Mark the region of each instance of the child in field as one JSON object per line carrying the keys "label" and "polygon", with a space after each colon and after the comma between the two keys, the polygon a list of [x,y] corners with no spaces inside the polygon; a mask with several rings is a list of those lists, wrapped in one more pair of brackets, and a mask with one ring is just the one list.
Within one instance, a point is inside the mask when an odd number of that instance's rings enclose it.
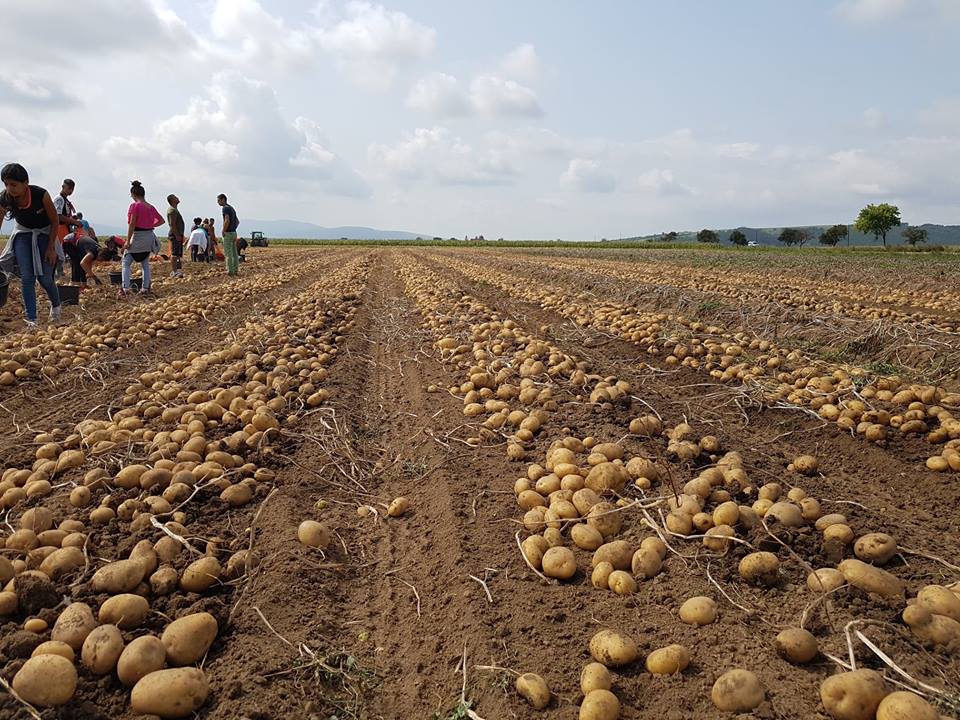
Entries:
{"label": "child in field", "polygon": [[190,249],[191,259],[192,262],[202,262],[206,251],[207,243],[207,235],[202,226],[202,222],[201,218],[194,218],[193,225],[189,238],[188,245]]}
{"label": "child in field", "polygon": [[142,279],[141,294],[149,294],[151,290],[150,255],[159,253],[160,247],[154,229],[166,222],[153,205],[146,202],[144,188],[140,182],[135,180],[131,185],[130,194],[133,201],[128,209],[128,231],[122,264],[122,286],[119,292],[121,298],[130,293],[132,262],[140,262],[142,269]]}

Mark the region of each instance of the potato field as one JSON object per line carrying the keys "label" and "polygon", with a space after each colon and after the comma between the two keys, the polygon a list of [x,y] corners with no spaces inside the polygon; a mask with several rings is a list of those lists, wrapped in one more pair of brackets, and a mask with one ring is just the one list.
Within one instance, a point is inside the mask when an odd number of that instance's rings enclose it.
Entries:
{"label": "potato field", "polygon": [[186,277],[155,280],[156,297],[122,300],[89,290],[59,325],[24,333],[17,296],[0,313],[0,718],[87,719],[180,718],[240,719],[609,720],[726,718],[876,720],[960,719],[960,258],[930,255],[639,250],[280,246],[251,249],[237,279],[209,265],[188,265]]}

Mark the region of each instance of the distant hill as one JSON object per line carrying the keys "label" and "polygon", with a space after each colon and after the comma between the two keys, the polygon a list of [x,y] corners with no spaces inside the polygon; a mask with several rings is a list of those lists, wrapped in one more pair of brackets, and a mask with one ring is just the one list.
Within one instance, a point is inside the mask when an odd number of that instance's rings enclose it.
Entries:
{"label": "distant hill", "polygon": [[[768,228],[753,228],[742,226],[738,228],[716,230],[722,242],[727,243],[732,232],[738,229],[746,235],[749,241],[755,241],[761,245],[780,246],[778,238],[784,227]],[[923,224],[917,227],[926,229],[928,234],[927,245],[960,245],[960,225]],[[814,225],[812,226],[791,226],[808,232],[810,239],[807,245],[817,245],[819,237],[830,225]],[[856,231],[850,224],[850,245],[875,245],[876,241],[873,235],[865,235]],[[887,245],[897,245],[902,243],[902,231],[910,226],[905,224],[890,231],[887,237]],[[664,233],[623,239],[626,241],[644,241],[659,242],[664,240]],[[680,231],[677,236],[677,242],[696,242],[696,231]]]}
{"label": "distant hill", "polygon": [[[345,238],[352,240],[413,240],[419,237],[425,239],[434,238],[433,234],[419,234],[403,231],[381,230],[373,228],[356,226],[324,227],[312,223],[289,220],[266,220],[250,219],[241,217],[240,236],[249,237],[251,231],[261,231],[269,238],[306,239],[311,240],[334,240]],[[126,228],[104,224],[95,224],[94,227],[99,235],[126,235]],[[158,236],[165,238],[167,231],[165,224],[156,230]],[[218,234],[220,225],[219,218],[217,222]]]}

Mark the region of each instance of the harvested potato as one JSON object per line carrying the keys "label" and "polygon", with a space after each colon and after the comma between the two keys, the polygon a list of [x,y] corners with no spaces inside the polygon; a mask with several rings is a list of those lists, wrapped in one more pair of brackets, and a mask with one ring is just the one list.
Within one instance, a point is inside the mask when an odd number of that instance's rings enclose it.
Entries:
{"label": "harvested potato", "polygon": [[603,535],[595,528],[583,523],[575,524],[571,529],[571,539],[578,548],[590,551],[594,551],[603,545]]}
{"label": "harvested potato", "polygon": [[843,561],[838,565],[838,569],[843,575],[847,582],[862,590],[890,598],[903,596],[905,591],[903,583],[895,576],[886,571],[855,559],[848,559]]}
{"label": "harvested potato", "polygon": [[940,720],[941,716],[933,706],[917,694],[906,691],[897,691],[889,694],[882,700],[877,708],[876,720]]}
{"label": "harvested potato", "polygon": [[663,556],[655,549],[641,547],[633,556],[631,562],[631,569],[634,575],[646,579],[652,578],[660,572],[663,560]]}
{"label": "harvested potato", "polygon": [[12,685],[15,692],[25,701],[40,707],[60,706],[66,703],[75,695],[78,677],[76,669],[71,661],[58,654],[41,654],[27,660],[13,678]]}
{"label": "harvested potato", "polygon": [[795,471],[803,475],[812,475],[816,473],[818,469],[818,462],[817,458],[811,455],[802,455],[795,458],[791,464],[794,471]]}
{"label": "harvested potato", "polygon": [[824,515],[817,519],[815,523],[815,527],[818,531],[822,531],[831,525],[838,524],[847,524],[847,519],[844,515],[837,513]]}
{"label": "harvested potato", "polygon": [[596,529],[606,538],[612,537],[619,533],[622,527],[623,519],[623,514],[612,504],[608,502],[600,502],[592,507],[586,516],[588,524]]}
{"label": "harvested potato", "polygon": [[579,720],[617,720],[620,710],[620,703],[616,696],[607,689],[596,689],[586,694],[580,708],[578,716]]}
{"label": "harvested potato", "polygon": [[139,680],[131,692],[131,705],[134,712],[142,714],[156,715],[163,719],[188,717],[201,707],[209,695],[209,683],[204,672],[195,668],[177,668],[161,670],[150,673]]}
{"label": "harvested potato", "polygon": [[880,703],[889,692],[881,675],[873,670],[862,669],[854,671],[839,673],[828,678],[821,683],[820,690],[821,700],[829,715],[837,720],[874,720],[877,709]]}
{"label": "harvested potato", "polygon": [[39,569],[53,579],[57,579],[62,576],[85,566],[86,559],[81,548],[73,546],[67,546],[55,550],[46,557],[40,564]]}
{"label": "harvested potato", "polygon": [[100,624],[112,624],[122,629],[132,629],[140,626],[146,618],[149,611],[149,602],[143,597],[138,595],[125,593],[108,598],[100,607],[98,617]]}
{"label": "harvested potato", "polygon": [[408,510],[410,506],[409,500],[405,497],[397,497],[392,501],[388,507],[387,513],[388,517],[399,517],[405,514]]}
{"label": "harvested potato", "polygon": [[188,565],[180,579],[180,588],[186,591],[200,593],[217,583],[222,572],[219,561],[214,556],[205,556]]}
{"label": "harvested potato", "polygon": [[309,520],[304,520],[299,524],[297,532],[298,540],[305,545],[323,550],[327,548],[331,539],[331,534],[327,527],[317,521]]}
{"label": "harvested potato", "polygon": [[636,642],[631,638],[611,630],[601,630],[590,639],[590,651],[593,658],[607,667],[619,667],[633,662],[637,657],[639,652]]}
{"label": "harvested potato", "polygon": [[825,542],[830,543],[844,545],[850,545],[854,540],[855,536],[853,531],[849,526],[842,523],[836,523],[828,527],[823,530],[823,535]]}
{"label": "harvested potato", "polygon": [[631,544],[626,541],[620,540],[607,543],[599,547],[593,554],[591,563],[594,568],[601,562],[608,562],[617,570],[627,570],[631,569],[632,556],[633,553]]}
{"label": "harvested potato", "polygon": [[517,691],[534,709],[541,710],[547,707],[551,698],[551,693],[546,683],[541,676],[533,673],[524,673],[517,678],[515,685]]}
{"label": "harvested potato", "polygon": [[150,673],[164,668],[166,661],[166,648],[158,637],[151,635],[145,635],[136,638],[125,647],[118,660],[117,667],[117,676],[126,687],[132,687],[143,677]]}
{"label": "harvested potato", "polygon": [[960,653],[960,623],[952,618],[942,615],[931,613],[927,607],[918,603],[907,607],[902,614],[903,619],[917,637],[926,645],[951,653]]}
{"label": "harvested potato", "polygon": [[721,525],[713,527],[706,531],[703,541],[704,546],[713,551],[718,552],[725,551],[731,542],[726,538],[734,537],[735,535],[733,528],[727,525]]}
{"label": "harvested potato", "polygon": [[565,580],[571,578],[576,572],[577,568],[576,559],[573,553],[569,548],[563,547],[551,547],[544,554],[542,560],[542,573],[548,577]]}
{"label": "harvested potato", "polygon": [[635,593],[639,587],[633,576],[627,572],[619,570],[615,570],[608,576],[608,588],[618,595],[629,595]]}
{"label": "harvested potato", "polygon": [[809,574],[806,583],[808,588],[814,592],[823,593],[830,592],[844,585],[846,581],[842,573],[838,570],[831,568],[820,568]]}
{"label": "harvested potato", "polygon": [[783,527],[802,527],[805,523],[802,512],[799,507],[791,502],[783,501],[774,503],[763,515],[765,521],[769,524],[772,519],[777,520]]}
{"label": "harvested potato", "polygon": [[818,654],[818,644],[816,638],[807,630],[800,628],[787,628],[779,633],[775,639],[775,646],[779,655],[790,662],[796,664],[804,664],[811,661]]}
{"label": "harvested potato", "polygon": [[598,662],[588,663],[582,670],[580,678],[580,685],[582,693],[586,695],[595,690],[600,689],[609,690],[612,688],[613,678],[609,670],[602,664]]}
{"label": "harvested potato", "polygon": [[696,596],[688,599],[681,605],[678,613],[681,620],[685,623],[696,626],[700,626],[710,624],[716,620],[717,614],[717,604],[712,598],[704,596]]}
{"label": "harvested potato", "polygon": [[114,625],[100,625],[93,630],[84,641],[81,652],[81,661],[91,672],[97,675],[104,675],[112,672],[115,667],[124,647],[123,639],[119,629]]}
{"label": "harvested potato", "polygon": [[960,622],[960,596],[945,587],[936,585],[930,585],[921,589],[917,596],[918,603],[926,608],[932,613],[949,617]]}
{"label": "harvested potato", "polygon": [[81,602],[71,603],[60,615],[55,622],[50,639],[64,642],[75,651],[80,651],[88,635],[96,628],[98,624],[89,605]]}
{"label": "harvested potato", "polygon": [[206,612],[200,612],[187,615],[171,622],[164,631],[161,637],[161,641],[166,650],[166,659],[172,665],[177,666],[188,665],[198,662],[207,652],[217,635],[218,631],[218,625],[214,616]]}
{"label": "harvested potato", "polygon": [[110,563],[100,568],[93,576],[91,580],[91,586],[94,591],[112,594],[128,593],[134,590],[144,577],[144,567],[140,561],[127,559]]}
{"label": "harvested potato", "polygon": [[726,672],[717,679],[712,687],[711,696],[713,703],[718,709],[728,712],[746,712],[752,710],[761,704],[764,699],[764,691],[756,675],[752,671],[737,668]]}
{"label": "harvested potato", "polygon": [[777,556],[769,552],[761,551],[751,553],[743,557],[738,566],[740,576],[747,582],[755,585],[772,586],[778,581],[780,564]]}
{"label": "harvested potato", "polygon": [[72,663],[75,658],[75,652],[70,646],[63,642],[51,640],[42,643],[35,648],[31,654],[31,657],[47,654],[51,654],[60,655]]}
{"label": "harvested potato", "polygon": [[690,659],[689,652],[683,645],[674,644],[669,646],[655,650],[648,655],[646,662],[646,668],[651,674],[670,675],[681,672],[689,665]]}
{"label": "harvested potato", "polygon": [[854,552],[859,559],[873,564],[882,565],[889,561],[897,552],[897,543],[892,537],[884,533],[870,533],[859,537],[854,546]]}
{"label": "harvested potato", "polygon": [[609,579],[614,570],[611,563],[604,561],[597,564],[594,568],[591,575],[591,582],[594,587],[598,589],[609,589]]}

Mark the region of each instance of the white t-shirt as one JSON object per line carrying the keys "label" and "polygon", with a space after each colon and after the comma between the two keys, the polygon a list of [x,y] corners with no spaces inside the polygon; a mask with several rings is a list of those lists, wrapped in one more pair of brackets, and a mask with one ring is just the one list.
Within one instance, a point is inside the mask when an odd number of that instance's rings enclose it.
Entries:
{"label": "white t-shirt", "polygon": [[191,232],[188,243],[188,247],[196,246],[202,250],[205,250],[207,246],[207,236],[205,231],[201,228],[196,228]]}

